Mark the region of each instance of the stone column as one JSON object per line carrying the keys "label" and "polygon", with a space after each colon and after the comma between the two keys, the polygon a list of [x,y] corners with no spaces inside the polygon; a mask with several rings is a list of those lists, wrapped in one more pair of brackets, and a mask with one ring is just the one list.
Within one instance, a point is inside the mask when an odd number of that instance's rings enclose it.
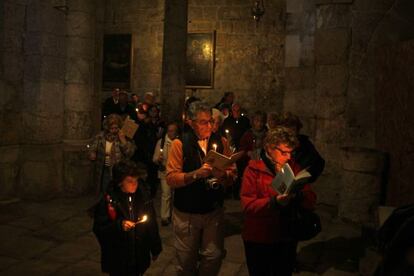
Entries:
{"label": "stone column", "polygon": [[86,146],[94,133],[93,129],[94,117],[96,110],[95,106],[99,106],[99,97],[96,97],[94,87],[95,67],[95,13],[96,5],[94,0],[86,0],[84,1],[67,1],[68,10],[67,15],[66,30],[67,34],[66,39],[66,65],[64,95],[64,165],[64,180],[65,184],[64,189],[66,193],[73,194],[78,194],[87,191],[93,183],[92,178],[92,165],[86,158]]}
{"label": "stone column", "polygon": [[346,0],[340,0],[331,2],[320,0],[315,1],[316,6],[316,27],[314,40],[315,64],[315,144],[326,161],[325,171],[315,184],[315,189],[318,195],[318,200],[326,204],[337,206],[340,194],[343,174],[341,159],[341,148],[345,143],[346,121],[345,111],[346,109],[349,71],[348,67],[349,49],[351,42],[351,29],[350,25],[351,17],[351,7],[352,1]]}
{"label": "stone column", "polygon": [[180,120],[181,118],[185,97],[185,67],[186,55],[187,21],[187,16],[188,4],[187,0],[172,0],[170,1],[165,1],[164,39],[163,52],[162,72],[161,95],[161,100],[163,108],[163,117],[169,120]]}
{"label": "stone column", "polygon": [[23,95],[20,103],[22,114],[22,135],[20,140],[21,146],[20,158],[19,191],[20,196],[38,199],[48,197],[57,196],[62,189],[62,148],[61,144],[63,132],[63,96],[65,61],[64,55],[65,51],[65,15],[62,11],[55,9],[50,1],[29,1],[23,12],[24,24],[24,34],[23,38],[24,52],[20,54],[24,56],[23,73]]}
{"label": "stone column", "polygon": [[17,187],[19,167],[19,159],[21,128],[22,123],[21,116],[21,97],[23,94],[23,70],[24,66],[23,43],[23,36],[25,29],[24,19],[25,11],[25,5],[11,0],[6,1],[0,1],[0,91],[1,95],[0,100],[0,127],[1,131],[0,140],[0,199],[7,197],[15,196],[17,191]]}

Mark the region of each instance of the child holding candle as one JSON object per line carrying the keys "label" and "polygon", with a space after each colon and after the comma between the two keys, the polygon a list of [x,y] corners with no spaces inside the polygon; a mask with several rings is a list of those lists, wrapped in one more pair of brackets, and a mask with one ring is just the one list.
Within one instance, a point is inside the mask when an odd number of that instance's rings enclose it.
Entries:
{"label": "child holding candle", "polygon": [[93,230],[101,247],[101,267],[103,272],[112,275],[142,275],[149,266],[151,262],[156,260],[162,249],[155,213],[149,193],[146,188],[138,183],[139,172],[134,164],[122,162],[113,167],[113,190],[108,192],[100,202],[95,210],[94,223]]}

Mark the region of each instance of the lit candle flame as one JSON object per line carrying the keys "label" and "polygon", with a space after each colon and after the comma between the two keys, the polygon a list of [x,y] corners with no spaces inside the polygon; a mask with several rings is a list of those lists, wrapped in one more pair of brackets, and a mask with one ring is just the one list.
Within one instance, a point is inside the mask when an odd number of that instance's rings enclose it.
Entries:
{"label": "lit candle flame", "polygon": [[213,146],[214,151],[217,151],[217,144],[213,144],[212,146]]}
{"label": "lit candle flame", "polygon": [[225,129],[225,133],[228,134],[229,134],[229,130],[227,129]]}
{"label": "lit candle flame", "polygon": [[143,223],[147,221],[148,220],[148,216],[147,215],[143,215],[140,220],[139,218],[137,222],[135,222],[135,225]]}
{"label": "lit candle flame", "polygon": [[88,144],[85,146],[88,148],[90,148],[90,145]]}
{"label": "lit candle flame", "polygon": [[163,148],[160,148],[160,152],[163,152]]}
{"label": "lit candle flame", "polygon": [[139,110],[138,108],[135,109],[137,113]]}

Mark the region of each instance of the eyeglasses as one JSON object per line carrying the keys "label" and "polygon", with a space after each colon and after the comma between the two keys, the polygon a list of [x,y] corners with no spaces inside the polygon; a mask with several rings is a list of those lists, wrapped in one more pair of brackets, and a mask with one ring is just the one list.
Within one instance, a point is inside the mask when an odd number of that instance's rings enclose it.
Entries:
{"label": "eyeglasses", "polygon": [[195,121],[200,125],[205,126],[209,124],[212,125],[214,124],[214,119],[209,119],[211,120],[205,120]]}
{"label": "eyeglasses", "polygon": [[279,148],[279,147],[275,147],[272,149],[277,150],[282,154],[280,155],[285,156],[292,155],[294,154],[294,150],[288,151],[284,151]]}

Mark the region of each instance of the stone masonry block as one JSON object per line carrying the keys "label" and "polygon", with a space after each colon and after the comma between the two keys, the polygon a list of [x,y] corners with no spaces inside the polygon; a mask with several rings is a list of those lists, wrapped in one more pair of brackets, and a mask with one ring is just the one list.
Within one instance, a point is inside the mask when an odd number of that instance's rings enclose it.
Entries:
{"label": "stone masonry block", "polygon": [[26,56],[25,63],[25,79],[32,81],[63,81],[65,74],[65,59],[62,57],[57,57],[45,55],[32,55],[30,56]]}
{"label": "stone masonry block", "polygon": [[23,99],[23,104],[24,110],[31,112],[44,114],[46,116],[62,116],[63,112],[62,110],[63,106],[63,90],[64,86],[63,82],[32,82],[26,81],[25,97]]}
{"label": "stone masonry block", "polygon": [[89,111],[93,109],[94,101],[93,86],[89,85],[77,84],[67,84],[65,86],[64,95],[65,99],[64,104],[66,109],[74,111]]}
{"label": "stone masonry block", "polygon": [[18,53],[7,53],[2,56],[3,61],[1,65],[3,66],[2,70],[0,70],[4,72],[3,76],[4,80],[6,80],[10,82],[22,83],[23,77],[24,67],[24,63],[25,57]]}
{"label": "stone masonry block", "polygon": [[4,1],[3,12],[3,16],[2,20],[4,25],[2,27],[3,30],[14,30],[19,32],[23,32],[25,27],[25,5],[20,5],[15,3],[15,1]]}
{"label": "stone masonry block", "polygon": [[10,163],[6,164],[2,163],[0,165],[0,183],[3,185],[0,185],[0,198],[14,196],[16,192],[16,188],[17,178],[19,170],[17,163]]}
{"label": "stone masonry block", "polygon": [[26,55],[47,55],[61,57],[65,56],[65,38],[63,35],[45,34],[38,33],[36,34],[31,34],[28,39],[25,40],[24,49]]}
{"label": "stone masonry block", "polygon": [[63,114],[58,116],[49,116],[48,114],[28,112],[23,112],[22,116],[23,130],[23,137],[22,139],[24,143],[34,143],[43,144],[56,143],[61,141],[63,130]]}
{"label": "stone masonry block", "polygon": [[66,38],[66,57],[71,58],[83,58],[87,60],[93,60],[94,58],[96,49],[95,38],[89,38],[77,37],[74,36]]}
{"label": "stone masonry block", "polygon": [[79,111],[65,110],[64,127],[64,135],[65,139],[72,140],[80,140],[87,139],[93,136],[93,132],[92,115],[90,110],[84,111]]}
{"label": "stone masonry block", "polygon": [[299,66],[300,56],[300,50],[301,46],[300,39],[299,35],[288,35],[286,36],[285,49],[285,67],[297,67]]}
{"label": "stone masonry block", "polygon": [[315,93],[313,89],[307,89],[303,90],[296,90],[286,91],[283,101],[284,110],[289,111],[296,114],[301,114],[301,116],[310,117],[314,116],[315,110],[315,104],[314,93]]}
{"label": "stone masonry block", "polygon": [[7,111],[0,111],[0,129],[4,130],[8,130],[6,131],[2,131],[2,133],[0,136],[0,144],[3,145],[12,144],[10,145],[16,144],[19,142],[21,131],[22,133],[21,124],[21,115],[18,113]]}
{"label": "stone masonry block", "polygon": [[350,13],[351,8],[350,5],[342,4],[336,5],[326,5],[318,7],[316,11],[316,24],[318,29],[344,28],[350,27],[351,14]]}
{"label": "stone masonry block", "polygon": [[75,57],[71,58],[68,58],[67,61],[65,80],[66,83],[89,84],[93,84],[93,74],[94,66],[93,62],[90,61],[90,59],[86,59],[81,57]]}
{"label": "stone masonry block", "polygon": [[213,20],[211,21],[217,20],[218,15],[217,14],[218,8],[216,7],[204,7],[203,10],[203,18],[207,20]]}
{"label": "stone masonry block", "polygon": [[321,119],[317,120],[316,133],[316,137],[315,141],[319,143],[337,144],[343,142],[345,137],[345,121],[342,116],[332,119]]}
{"label": "stone masonry block", "polygon": [[346,65],[325,65],[323,66],[318,66],[316,72],[316,81],[317,85],[316,94],[318,97],[335,96],[344,96],[346,92],[348,76],[348,71]]}
{"label": "stone masonry block", "polygon": [[285,71],[285,84],[286,90],[297,90],[301,89],[314,88],[315,86],[315,71],[313,67],[288,67]]}
{"label": "stone masonry block", "polygon": [[95,29],[95,21],[93,16],[82,12],[70,12],[67,16],[67,34],[69,37],[72,36],[77,36],[85,38],[94,38],[95,34],[94,27]]}
{"label": "stone masonry block", "polygon": [[331,30],[317,30],[315,36],[315,49],[316,63],[321,65],[336,64],[342,64],[346,62],[348,55],[350,43],[350,29],[333,29]]}
{"label": "stone masonry block", "polygon": [[289,0],[291,1],[286,1],[286,12],[289,13],[295,13],[302,12],[303,10],[303,5],[304,0]]}
{"label": "stone masonry block", "polygon": [[45,198],[50,198],[55,197],[59,195],[62,189],[62,160],[55,160],[47,162],[24,162],[22,166],[21,173],[21,182],[18,190],[20,195],[25,198],[34,198],[38,199]]}

